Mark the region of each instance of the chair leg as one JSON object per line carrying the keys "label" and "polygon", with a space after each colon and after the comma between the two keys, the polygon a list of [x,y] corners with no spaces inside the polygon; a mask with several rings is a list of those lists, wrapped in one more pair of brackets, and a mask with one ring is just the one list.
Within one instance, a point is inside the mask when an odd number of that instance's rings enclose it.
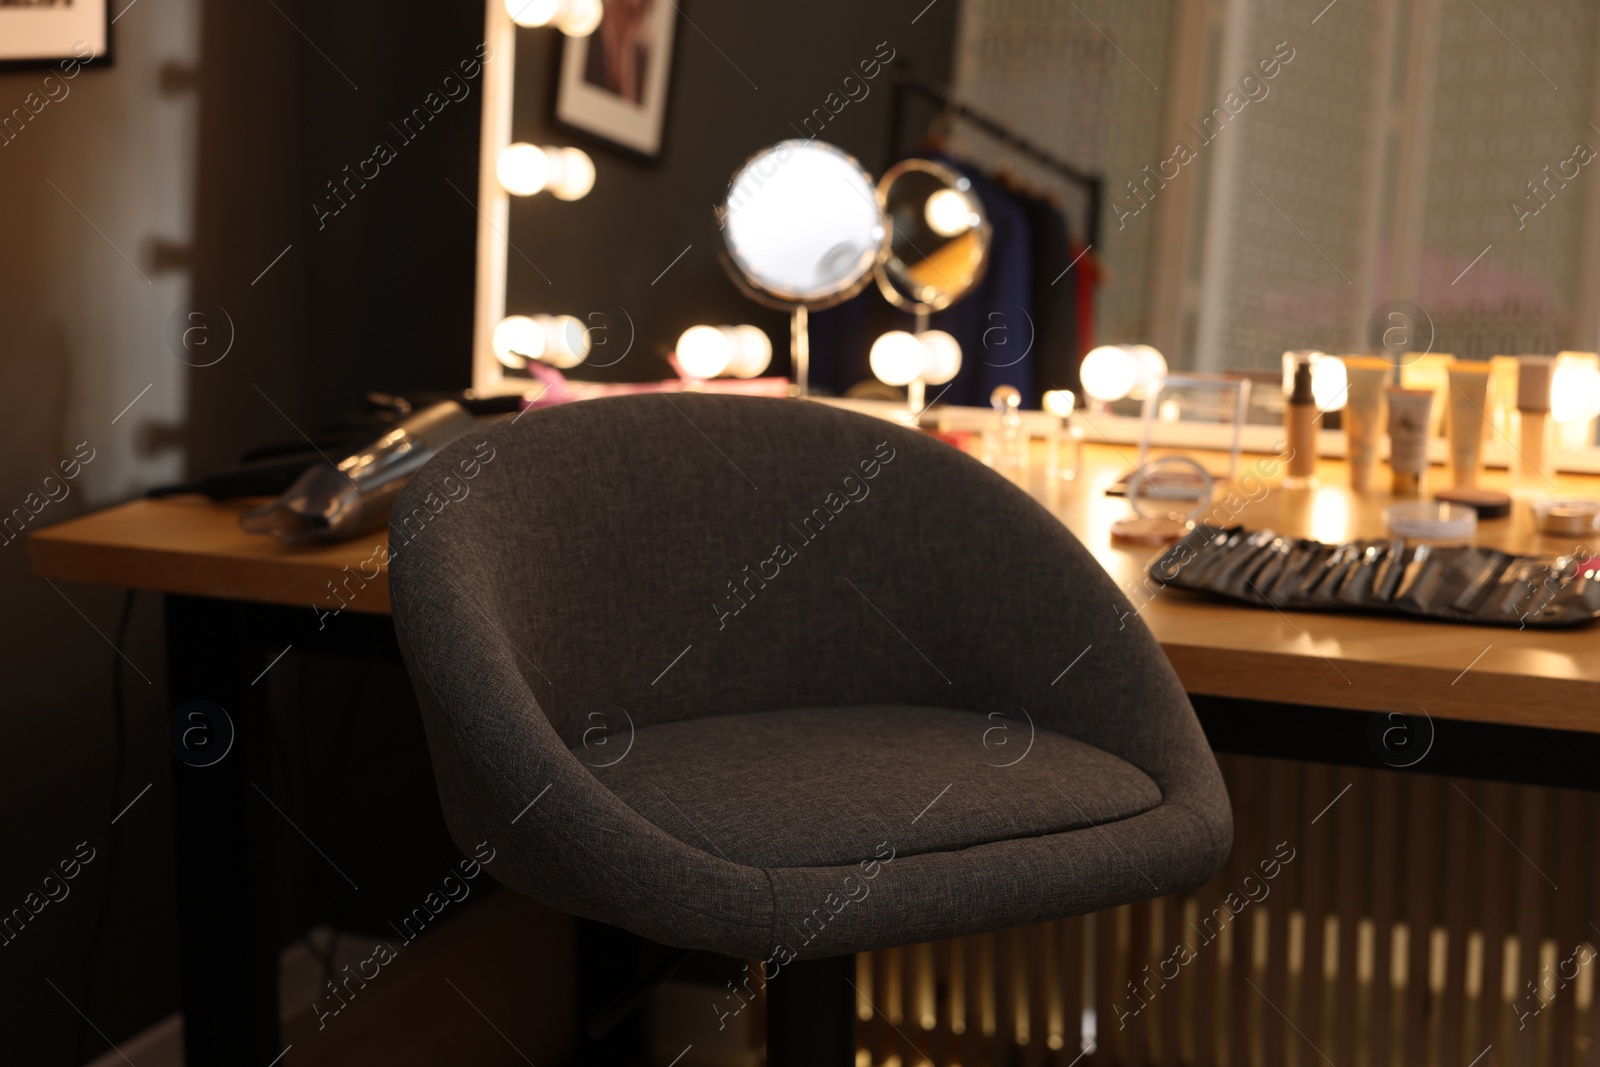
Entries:
{"label": "chair leg", "polygon": [[853,1067],[856,1060],[854,994],[854,955],[786,964],[768,985],[767,1048],[767,1067]]}

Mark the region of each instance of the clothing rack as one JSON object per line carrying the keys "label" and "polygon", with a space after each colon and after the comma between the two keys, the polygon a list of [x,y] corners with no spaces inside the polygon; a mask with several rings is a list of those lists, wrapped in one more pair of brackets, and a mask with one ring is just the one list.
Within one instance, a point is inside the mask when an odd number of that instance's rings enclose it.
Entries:
{"label": "clothing rack", "polygon": [[909,95],[925,99],[1002,142],[1016,151],[1041,164],[1083,190],[1086,198],[1085,244],[1091,247],[1097,244],[1103,198],[1103,178],[1061,159],[994,119],[954,99],[947,91],[914,76],[906,65],[896,65],[893,69],[893,88],[888,139],[888,161],[899,158],[901,128],[904,121],[905,99]]}

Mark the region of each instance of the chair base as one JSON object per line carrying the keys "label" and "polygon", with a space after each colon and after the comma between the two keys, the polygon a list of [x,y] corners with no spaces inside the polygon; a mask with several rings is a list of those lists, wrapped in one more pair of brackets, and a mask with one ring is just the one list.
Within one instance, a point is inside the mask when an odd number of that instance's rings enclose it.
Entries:
{"label": "chair base", "polygon": [[786,964],[767,987],[768,1004],[767,1027],[767,1067],[852,1067],[855,1063],[855,956],[843,956]]}

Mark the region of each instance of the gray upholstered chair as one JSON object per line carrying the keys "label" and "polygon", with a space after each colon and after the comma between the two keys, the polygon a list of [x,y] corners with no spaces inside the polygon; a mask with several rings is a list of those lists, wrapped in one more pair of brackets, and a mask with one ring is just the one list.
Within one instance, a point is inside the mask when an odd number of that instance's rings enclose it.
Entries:
{"label": "gray upholstered chair", "polygon": [[[390,531],[394,622],[419,696],[447,822],[463,850],[489,842],[495,878],[550,905],[671,945],[767,962],[774,1012],[786,982],[822,972],[793,963],[1061,918],[1199,886],[1219,868],[1232,844],[1231,810],[1218,769],[1175,672],[1119,590],[1068,530],[1015,486],[947,444],[893,425],[812,402],[662,393],[573,404],[529,414],[454,444],[417,474],[400,499]],[[784,1043],[827,1031],[773,1018],[772,1061],[822,1066],[849,1032],[845,1015],[832,1052],[784,1055]],[[847,1012],[850,993],[839,980],[829,1002]]]}

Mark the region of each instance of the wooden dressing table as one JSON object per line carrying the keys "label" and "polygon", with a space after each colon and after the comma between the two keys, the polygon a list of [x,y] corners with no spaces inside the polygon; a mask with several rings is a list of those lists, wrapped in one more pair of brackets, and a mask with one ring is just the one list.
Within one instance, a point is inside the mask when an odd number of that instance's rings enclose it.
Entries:
{"label": "wooden dressing table", "polygon": [[[264,778],[265,673],[289,651],[396,659],[385,573],[370,578],[387,537],[381,532],[336,545],[293,550],[238,530],[243,506],[176,498],[133,501],[45,529],[28,538],[33,570],[48,578],[159,592],[167,597],[169,704],[201,699],[226,707],[234,732],[232,757],[205,768],[173,760],[185,1029],[191,1062],[268,1062],[279,1053],[276,962],[269,908],[273,892],[270,813],[253,786]],[[1113,546],[1109,525],[1130,513],[1127,502],[1103,491],[1134,466],[1132,449],[1089,444],[1077,480],[1048,479],[1041,461],[1028,471],[1025,487],[1081,539],[1129,596],[1168,654],[1218,750],[1358,766],[1383,767],[1369,740],[1373,714],[1409,716],[1407,728],[1427,733],[1421,772],[1589,788],[1600,786],[1600,625],[1565,631],[1483,627],[1348,615],[1293,613],[1236,605],[1177,590],[1149,591],[1142,570],[1157,549]],[[1232,521],[1330,541],[1383,534],[1383,497],[1355,498],[1347,490],[1343,463],[1324,461],[1318,490],[1258,489]],[[1539,537],[1523,504],[1509,518],[1481,523],[1477,543],[1553,555],[1573,551],[1572,542]],[[1562,495],[1600,496],[1600,477],[1561,476],[1557,488]],[[1484,484],[1502,488],[1504,472],[1489,472]],[[1218,470],[1226,457],[1200,456]],[[347,589],[343,607],[329,588]]]}
{"label": "wooden dressing table", "polygon": [[[1129,514],[1128,503],[1103,491],[1133,466],[1133,450],[1088,444],[1080,477],[1071,481],[1047,478],[1041,465],[1031,469],[1025,487],[1084,542],[1140,610],[1192,694],[1370,711],[1389,711],[1419,705],[1434,717],[1600,733],[1600,626],[1561,631],[1467,626],[1358,615],[1296,613],[1288,616],[1169,589],[1151,598],[1143,586],[1143,568],[1157,550],[1114,546],[1110,539],[1110,523]],[[134,501],[45,529],[28,539],[34,571],[51,578],[197,597],[298,607],[314,622],[312,604],[329,611],[342,605],[329,591],[359,572],[372,574],[374,551],[388,540],[382,531],[343,544],[293,549],[239,531],[236,519],[245,506],[188,498]],[[1385,496],[1357,497],[1348,492],[1343,462],[1323,461],[1320,488],[1294,491],[1271,485],[1259,502],[1246,502],[1234,522],[1327,541],[1384,536]],[[1539,536],[1524,505],[1507,518],[1480,523],[1476,543],[1527,553],[1561,554],[1574,548],[1571,540]],[[386,574],[368,582],[350,581],[346,614],[388,614]],[[1562,495],[1600,496],[1600,477],[1562,475],[1556,479]],[[1503,487],[1505,472],[1486,472],[1485,486]]]}

